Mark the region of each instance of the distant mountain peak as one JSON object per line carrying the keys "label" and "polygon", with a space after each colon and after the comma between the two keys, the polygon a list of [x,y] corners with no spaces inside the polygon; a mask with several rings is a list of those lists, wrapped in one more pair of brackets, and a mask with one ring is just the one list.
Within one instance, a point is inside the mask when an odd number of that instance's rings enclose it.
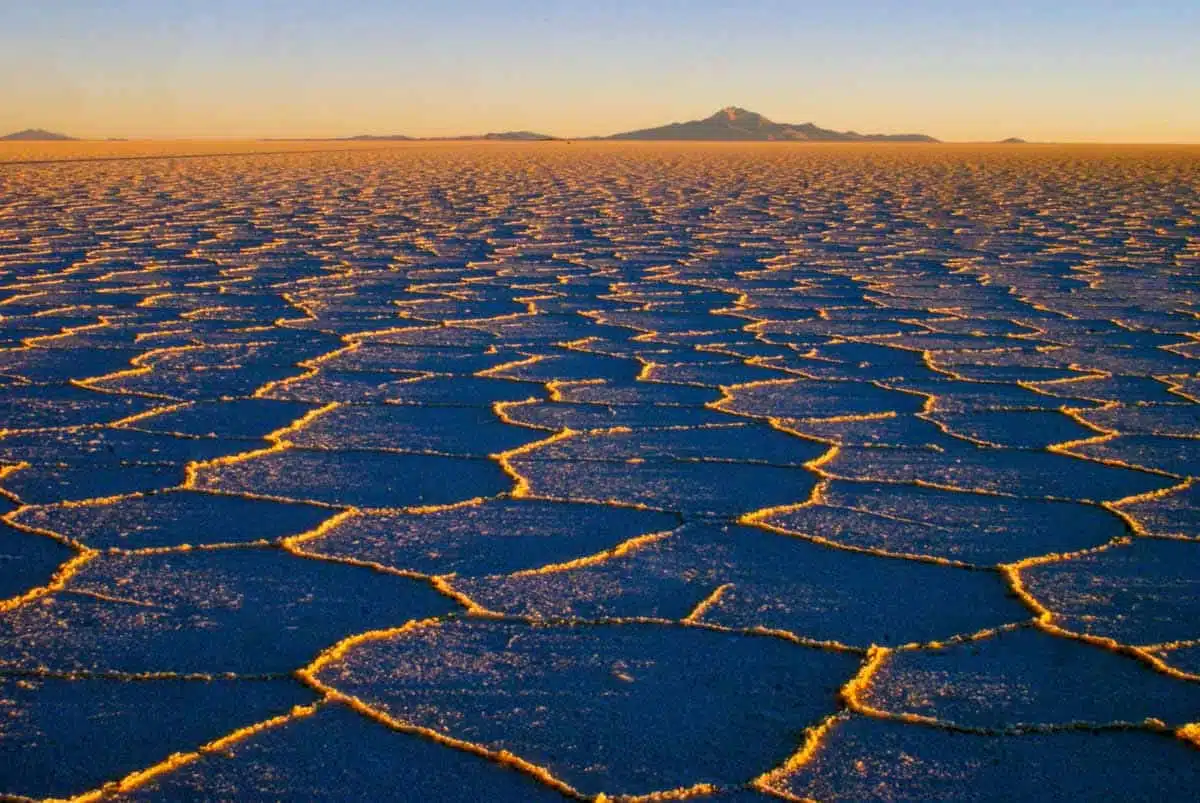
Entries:
{"label": "distant mountain peak", "polygon": [[792,124],[777,123],[758,113],[736,106],[726,106],[707,118],[610,135],[607,139],[644,140],[739,141],[784,141],[851,142],[887,141],[906,142],[938,142],[932,137],[921,134],[862,134],[852,131],[843,132],[822,128],[812,123]]}
{"label": "distant mountain peak", "polygon": [[761,118],[762,116],[737,106],[727,106],[720,110],[711,117],[715,118],[724,117],[731,121],[735,121],[744,117],[756,117]]}
{"label": "distant mountain peak", "polygon": [[746,126],[757,127],[775,125],[772,121],[760,114],[737,106],[727,106],[706,119],[709,121],[737,126]]}
{"label": "distant mountain peak", "polygon": [[72,140],[75,138],[59,133],[53,132],[43,129],[27,129],[1,136],[0,140],[9,141],[67,141]]}

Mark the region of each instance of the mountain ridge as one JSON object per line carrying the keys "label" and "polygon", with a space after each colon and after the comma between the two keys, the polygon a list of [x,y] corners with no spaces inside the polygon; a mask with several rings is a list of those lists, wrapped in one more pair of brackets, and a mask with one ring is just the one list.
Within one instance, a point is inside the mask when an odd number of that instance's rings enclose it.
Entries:
{"label": "mountain ridge", "polygon": [[935,143],[940,141],[926,134],[909,133],[895,134],[862,134],[855,131],[839,131],[823,128],[810,122],[797,124],[777,123],[757,113],[735,106],[727,106],[706,118],[617,133],[597,138],[611,140],[639,140],[744,141],[852,142],[920,142]]}
{"label": "mountain ridge", "polygon": [[474,141],[480,140],[497,141],[548,141],[561,139],[550,135],[526,130],[517,131],[490,132],[485,134],[477,134],[450,136],[422,137],[416,137],[399,134],[381,135],[362,134],[351,136],[334,138],[343,141]]}
{"label": "mountain ridge", "polygon": [[73,141],[76,139],[67,135],[42,129],[33,128],[23,130],[0,136],[0,141]]}
{"label": "mountain ridge", "polygon": [[[939,143],[938,139],[923,133],[907,133],[891,134],[833,130],[808,122],[795,124],[775,122],[760,114],[737,106],[728,106],[705,118],[598,136],[580,137],[581,140],[618,141],[638,141],[819,142],[894,142]],[[527,142],[569,139],[528,130],[516,130],[456,136],[417,137],[400,134],[370,134],[325,138],[283,138],[288,140],[299,139],[374,142],[401,141],[500,141]],[[42,129],[26,129],[0,137],[0,141],[73,141],[74,137]],[[1016,142],[1016,138],[1011,138],[1005,143]]]}

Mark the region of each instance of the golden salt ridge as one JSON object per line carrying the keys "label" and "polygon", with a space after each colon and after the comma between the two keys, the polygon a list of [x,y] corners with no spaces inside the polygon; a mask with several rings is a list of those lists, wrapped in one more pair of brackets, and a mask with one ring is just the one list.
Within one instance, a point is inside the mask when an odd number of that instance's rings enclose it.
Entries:
{"label": "golden salt ridge", "polygon": [[[1051,661],[1056,648],[1104,657],[1173,690],[1200,684],[1189,550],[1200,549],[1200,257],[1195,229],[1200,150],[1184,149],[548,144],[317,148],[201,147],[182,161],[160,146],[79,146],[65,162],[3,156],[0,165],[0,655],[0,681],[24,684],[20,701],[1,699],[0,797],[94,801],[152,797],[185,771],[200,780],[293,724],[338,707],[379,726],[377,740],[412,739],[570,799],[656,801],[766,796],[803,801],[815,773],[837,785],[842,736],[865,722],[935,751],[948,734],[998,746],[1083,732],[1139,734],[1132,755],[1170,764],[1157,797],[1182,797],[1200,765],[1200,713],[979,722],[1016,688],[990,688],[953,717],[925,708],[906,661],[986,647]],[[222,736],[134,749],[128,732],[105,733],[114,748],[55,765],[52,684],[219,684],[259,697],[263,683],[287,683],[305,702],[262,710]],[[307,570],[315,586],[288,605],[301,612],[347,576],[429,594],[440,606],[380,626],[367,610],[326,610],[333,642],[287,672],[208,672],[165,645],[207,643],[252,655],[263,635],[216,614],[248,604],[253,576],[232,559],[260,554]],[[813,711],[781,723],[770,699],[747,699],[745,711],[701,711],[685,655],[605,653],[607,634],[639,632],[646,648],[687,638],[760,656]],[[680,672],[664,709],[709,717],[710,730],[623,713],[589,720],[658,673]],[[554,750],[550,722],[594,730],[604,761]],[[511,646],[542,640],[558,649],[532,695]],[[619,753],[631,727],[681,751],[659,767]],[[213,796],[297,798],[282,758],[270,788],[212,789]],[[898,758],[880,754],[890,795],[917,796],[921,787]],[[553,666],[572,666],[577,635],[603,671],[553,681]],[[451,632],[506,635],[505,650],[460,653]],[[784,747],[725,729],[757,721],[790,734]],[[732,770],[687,760],[687,738],[730,758]],[[867,631],[845,599],[883,606]],[[112,667],[103,645],[140,655],[138,667]],[[420,542],[386,527],[410,518],[425,522]],[[907,690],[910,706],[878,701],[881,685]],[[143,639],[171,615],[178,641]],[[388,687],[399,677],[411,678],[412,709]],[[1082,774],[1106,762],[1100,752],[1074,757]],[[513,732],[472,737],[485,722],[508,722]],[[817,658],[839,668],[834,683],[812,673]],[[438,687],[454,671],[463,687]],[[421,635],[421,655],[402,652]]]}

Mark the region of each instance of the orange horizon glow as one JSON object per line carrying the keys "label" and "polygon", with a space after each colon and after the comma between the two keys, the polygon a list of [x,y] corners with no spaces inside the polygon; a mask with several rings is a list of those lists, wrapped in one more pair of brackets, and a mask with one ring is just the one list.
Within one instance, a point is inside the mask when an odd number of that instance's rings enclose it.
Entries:
{"label": "orange horizon glow", "polygon": [[80,138],[188,139],[329,138],[364,134],[448,137],[526,129],[566,139],[598,136],[706,117],[725,105],[739,105],[779,122],[872,133],[924,133],[948,142],[984,142],[1016,137],[1035,142],[1200,143],[1200,11],[1193,3],[1165,0],[1152,9],[1068,0],[1051,8],[1025,0],[986,10],[940,0],[920,0],[899,9],[879,0],[851,0],[834,8],[799,8],[783,0],[754,0],[731,7],[713,0],[643,4],[618,0],[600,7],[547,8],[527,1],[456,0],[431,7],[397,9],[373,0],[353,0],[338,8],[313,0],[256,3],[126,0],[104,10],[82,0],[61,0],[8,10],[0,39],[0,69],[17,79],[0,84],[0,135],[36,127]]}

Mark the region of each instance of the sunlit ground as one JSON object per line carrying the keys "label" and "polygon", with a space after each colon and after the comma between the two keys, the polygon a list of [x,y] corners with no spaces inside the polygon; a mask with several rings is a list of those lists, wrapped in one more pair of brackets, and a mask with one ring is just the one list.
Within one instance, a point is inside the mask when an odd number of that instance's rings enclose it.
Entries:
{"label": "sunlit ground", "polygon": [[0,155],[0,795],[37,799],[540,800],[630,796],[711,800],[1190,800],[1199,788],[1200,697],[1200,148],[544,144],[151,143],[8,144]]}

